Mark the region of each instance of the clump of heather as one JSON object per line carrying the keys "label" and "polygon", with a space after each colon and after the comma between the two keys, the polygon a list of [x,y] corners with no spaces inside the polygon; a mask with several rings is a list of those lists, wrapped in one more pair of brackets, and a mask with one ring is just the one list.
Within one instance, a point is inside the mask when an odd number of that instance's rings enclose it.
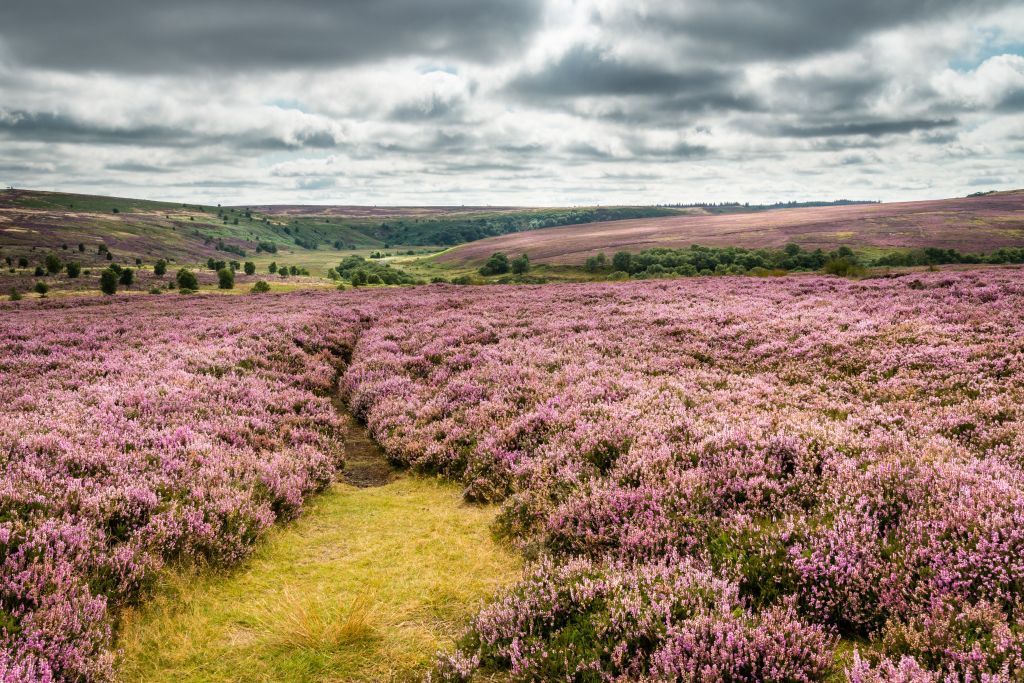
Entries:
{"label": "clump of heather", "polygon": [[297,514],[306,496],[328,484],[342,462],[342,445],[334,435],[338,422],[328,396],[335,374],[327,348],[351,345],[354,326],[344,323],[352,316],[328,299],[295,296],[276,299],[275,314],[269,321],[261,307],[238,300],[95,302],[13,309],[0,317],[0,460],[0,679],[5,681],[104,680],[111,676],[111,623],[115,608],[141,596],[157,570],[172,561],[232,564],[246,555],[255,539],[276,520]]}
{"label": "clump of heather", "polygon": [[441,660],[434,678],[467,681],[477,670],[506,669],[515,680],[662,680],[821,681],[830,673],[832,637],[820,626],[803,624],[790,606],[782,606],[756,614],[746,609],[735,585],[684,560],[634,566],[604,566],[580,558],[556,565],[546,560],[535,568],[524,581],[497,598],[476,617],[471,634],[456,653]]}

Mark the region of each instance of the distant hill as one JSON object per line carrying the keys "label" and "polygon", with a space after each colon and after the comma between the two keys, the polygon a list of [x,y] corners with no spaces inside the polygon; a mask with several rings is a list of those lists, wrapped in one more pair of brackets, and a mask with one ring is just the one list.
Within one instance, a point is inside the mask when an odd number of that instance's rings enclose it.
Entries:
{"label": "distant hill", "polygon": [[660,207],[577,207],[569,208],[447,207],[276,206],[227,207],[150,201],[125,198],[20,190],[0,191],[0,256],[21,256],[26,252],[83,248],[81,260],[102,262],[101,245],[123,260],[150,263],[160,258],[182,263],[239,258],[265,248],[293,251],[375,249],[396,246],[447,246],[506,233],[590,222],[680,215],[680,210]]}
{"label": "distant hill", "polygon": [[493,238],[456,247],[436,257],[439,262],[455,265],[479,264],[496,251],[514,255],[526,253],[534,263],[580,265],[589,257],[603,251],[609,256],[618,251],[636,252],[657,247],[685,247],[695,244],[707,246],[780,247],[791,242],[808,249],[832,250],[844,245],[857,250],[875,252],[934,247],[969,253],[986,253],[1004,246],[1024,247],[1024,191],[1010,191],[956,199],[880,204],[841,204],[714,215],[684,215],[553,228]]}

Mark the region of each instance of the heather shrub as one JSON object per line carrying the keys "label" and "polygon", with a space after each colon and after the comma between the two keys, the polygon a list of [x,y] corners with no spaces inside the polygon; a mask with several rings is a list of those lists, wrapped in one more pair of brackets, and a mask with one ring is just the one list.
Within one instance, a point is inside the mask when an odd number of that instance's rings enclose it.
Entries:
{"label": "heather shrub", "polygon": [[744,608],[735,586],[692,564],[671,562],[636,566],[599,564],[583,560],[570,560],[557,566],[545,560],[535,567],[520,584],[501,594],[476,617],[471,634],[461,643],[455,655],[443,659],[434,676],[451,680],[466,680],[474,670],[507,669],[514,680],[713,680],[754,681],[822,681],[831,671],[831,638],[824,629],[802,623],[791,608],[782,607],[757,616]]}

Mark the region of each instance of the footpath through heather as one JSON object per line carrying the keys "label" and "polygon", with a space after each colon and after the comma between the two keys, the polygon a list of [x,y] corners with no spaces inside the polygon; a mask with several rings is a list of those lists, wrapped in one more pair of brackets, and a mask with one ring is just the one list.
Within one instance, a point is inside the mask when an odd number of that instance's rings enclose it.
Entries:
{"label": "footpath through heather", "polygon": [[299,520],[272,530],[245,564],[227,573],[167,574],[154,599],[124,617],[121,630],[118,676],[123,681],[371,681],[416,679],[422,675],[438,649],[450,649],[483,599],[520,576],[521,560],[493,540],[489,529],[497,508],[464,504],[459,485],[392,470],[364,428],[337,403],[346,418],[346,466],[342,481],[312,499]]}

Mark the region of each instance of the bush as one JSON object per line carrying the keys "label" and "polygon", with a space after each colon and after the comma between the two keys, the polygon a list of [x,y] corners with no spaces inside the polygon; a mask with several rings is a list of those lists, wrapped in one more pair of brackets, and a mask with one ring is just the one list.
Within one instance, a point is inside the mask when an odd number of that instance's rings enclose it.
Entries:
{"label": "bush", "polygon": [[479,270],[480,274],[485,276],[505,274],[509,272],[510,266],[507,255],[501,252],[495,252]]}
{"label": "bush", "polygon": [[268,270],[268,272],[272,274],[276,273],[278,269],[278,267],[276,263],[276,261],[269,263]]}
{"label": "bush", "polygon": [[256,268],[254,263],[250,261],[246,261],[244,265],[244,273],[247,275],[254,275]]}
{"label": "bush", "polygon": [[234,285],[234,270],[225,267],[218,270],[217,274],[218,276],[218,287],[221,289],[233,289]]}
{"label": "bush", "polygon": [[526,274],[531,268],[528,256],[525,253],[512,260],[511,264],[511,270],[513,274]]}
{"label": "bush", "polygon": [[157,295],[162,294],[163,290],[158,286],[153,286],[148,290],[150,294],[155,294]]}
{"label": "bush", "polygon": [[119,283],[126,287],[130,287],[134,281],[134,271],[130,268],[123,268],[120,273],[119,278]]}
{"label": "bush", "polygon": [[196,290],[199,286],[197,276],[189,270],[183,268],[178,271],[175,278],[179,288],[182,289]]}
{"label": "bush", "polygon": [[81,272],[81,267],[79,263],[73,262],[68,262],[65,266],[68,278],[78,278]]}
{"label": "bush", "polygon": [[24,257],[19,257],[18,262],[18,267],[21,268],[28,268],[29,264],[28,258]]}
{"label": "bush", "polygon": [[161,277],[165,275],[167,267],[167,262],[163,259],[159,259],[154,265],[154,276]]}
{"label": "bush", "polygon": [[34,271],[34,276],[37,277],[42,277],[46,275],[46,272],[42,266],[37,266]]}
{"label": "bush", "polygon": [[21,293],[15,288],[10,289],[9,297],[10,301],[18,301],[22,299]]}
{"label": "bush", "polygon": [[259,280],[255,283],[254,283],[250,291],[255,294],[260,293],[265,293],[270,291],[270,286],[265,280]]}
{"label": "bush", "polygon": [[119,276],[117,272],[109,268],[102,270],[100,277],[100,287],[102,292],[107,295],[114,295],[117,291]]}
{"label": "bush", "polygon": [[37,281],[34,286],[34,291],[42,296],[45,296],[49,290],[49,286],[43,281]]}
{"label": "bush", "polygon": [[337,284],[337,289],[343,291],[346,289],[346,285],[342,282],[339,282],[338,286]]}
{"label": "bush", "polygon": [[866,271],[860,264],[850,257],[844,256],[830,259],[823,265],[823,271],[827,274],[845,277],[851,277],[862,276]]}
{"label": "bush", "polygon": [[621,251],[613,255],[612,264],[613,271],[622,271],[628,273],[630,270],[632,260],[632,256],[629,252]]}
{"label": "bush", "polygon": [[55,254],[46,254],[44,261],[47,272],[51,274],[57,274],[62,270],[63,266],[60,258]]}

